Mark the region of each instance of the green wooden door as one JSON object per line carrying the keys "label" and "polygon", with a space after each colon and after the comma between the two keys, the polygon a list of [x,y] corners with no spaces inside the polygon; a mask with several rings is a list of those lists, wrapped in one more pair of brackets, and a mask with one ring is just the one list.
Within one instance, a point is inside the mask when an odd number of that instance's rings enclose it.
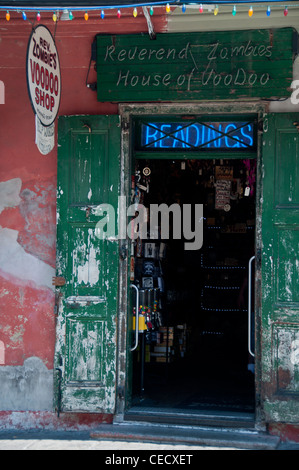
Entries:
{"label": "green wooden door", "polygon": [[266,422],[283,422],[290,423],[299,422],[299,275],[299,133],[296,126],[299,121],[299,114],[270,114],[265,116],[264,123],[262,181],[262,319],[261,363],[262,381],[262,400]]}
{"label": "green wooden door", "polygon": [[73,116],[59,118],[58,145],[57,228],[57,276],[65,278],[65,284],[57,288],[57,326],[55,363],[56,371],[56,408],[62,411],[80,411],[113,413],[115,408],[116,342],[117,299],[118,285],[118,242],[116,238],[99,238],[96,226],[100,219],[99,205],[108,204],[117,209],[119,182],[120,138],[119,116]]}

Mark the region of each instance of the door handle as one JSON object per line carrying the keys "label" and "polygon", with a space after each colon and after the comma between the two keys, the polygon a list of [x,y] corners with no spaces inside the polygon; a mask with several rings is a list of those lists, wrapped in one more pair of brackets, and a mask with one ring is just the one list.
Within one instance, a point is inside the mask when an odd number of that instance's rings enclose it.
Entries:
{"label": "door handle", "polygon": [[135,344],[133,348],[131,348],[131,352],[132,352],[136,349],[138,345],[139,321],[139,291],[136,285],[132,284],[130,284],[130,288],[132,288],[136,290],[136,309],[135,328]]}
{"label": "door handle", "polygon": [[255,354],[252,352],[251,341],[251,303],[252,283],[251,277],[252,271],[252,263],[256,256],[252,256],[249,261],[248,268],[248,350],[251,356],[255,358]]}

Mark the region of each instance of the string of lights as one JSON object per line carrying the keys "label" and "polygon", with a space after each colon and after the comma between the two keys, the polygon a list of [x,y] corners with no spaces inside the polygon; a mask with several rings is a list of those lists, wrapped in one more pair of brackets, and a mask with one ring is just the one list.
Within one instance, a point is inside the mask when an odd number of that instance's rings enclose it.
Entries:
{"label": "string of lights", "polygon": [[[116,10],[116,17],[121,19],[122,9],[132,9],[132,14],[135,19],[138,15],[138,7],[149,7],[149,12],[152,16],[156,7],[161,11],[161,7],[165,8],[165,13],[170,13],[173,7],[180,8],[182,13],[186,13],[189,8],[193,11],[197,7],[199,14],[204,14],[206,9],[208,12],[212,12],[216,17],[220,12],[219,5],[231,6],[231,13],[235,17],[241,4],[244,12],[244,5],[250,4],[248,11],[248,16],[251,17],[254,13],[254,9],[264,8],[266,16],[270,16],[272,10],[281,9],[284,16],[287,16],[290,8],[298,8],[299,4],[295,4],[291,1],[287,5],[275,1],[271,1],[271,6],[267,3],[262,1],[257,4],[253,1],[249,2],[245,1],[232,3],[220,0],[218,4],[206,3],[201,3],[197,4],[165,2],[157,3],[153,4],[149,3],[138,4],[134,3],[126,5],[89,6],[63,6],[55,6],[51,7],[47,6],[27,6],[23,8],[19,6],[11,5],[6,5],[0,6],[0,19],[1,17],[1,11],[4,11],[6,20],[10,21],[11,17],[10,12],[19,12],[23,20],[27,20],[27,14],[32,12],[36,14],[36,20],[40,21],[43,13],[51,13],[54,23],[64,15],[63,19],[73,20],[78,13],[82,14],[85,20],[88,21],[90,12],[99,12],[99,18],[104,19],[106,10]],[[68,15],[67,19],[65,15]]]}
{"label": "string of lights", "polygon": [[162,0],[161,2],[155,2],[153,6],[153,2],[138,3],[126,4],[104,5],[96,5],[98,6],[91,5],[81,6],[71,5],[67,6],[63,5],[46,6],[42,6],[42,4],[38,6],[32,6],[26,5],[26,7],[19,5],[0,5],[0,10],[21,11],[43,11],[47,12],[60,11],[64,11],[66,8],[70,11],[80,11],[78,12],[87,11],[96,11],[104,9],[106,10],[108,9],[112,10],[125,9],[144,6],[149,7],[157,6],[158,7],[164,6],[166,7],[174,2],[169,1],[167,2]]}

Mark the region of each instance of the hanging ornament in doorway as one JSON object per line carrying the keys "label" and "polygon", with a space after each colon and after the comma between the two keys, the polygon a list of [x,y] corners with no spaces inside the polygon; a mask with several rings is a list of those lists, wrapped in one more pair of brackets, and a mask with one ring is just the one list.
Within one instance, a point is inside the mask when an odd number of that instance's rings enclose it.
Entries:
{"label": "hanging ornament in doorway", "polygon": [[150,181],[151,169],[148,167],[144,167],[142,171],[144,177],[142,180],[142,186],[139,185],[138,187],[143,190],[149,193],[149,185]]}
{"label": "hanging ornament in doorway", "polygon": [[149,167],[144,167],[143,170],[143,175],[147,177],[151,174],[151,171]]}
{"label": "hanging ornament in doorway", "polygon": [[244,192],[244,196],[248,195],[253,196],[254,194],[254,190],[256,178],[256,160],[246,159],[247,160],[243,160],[246,170],[246,184]]}
{"label": "hanging ornament in doorway", "polygon": [[247,186],[245,187],[244,196],[247,197],[250,195],[250,186]]}

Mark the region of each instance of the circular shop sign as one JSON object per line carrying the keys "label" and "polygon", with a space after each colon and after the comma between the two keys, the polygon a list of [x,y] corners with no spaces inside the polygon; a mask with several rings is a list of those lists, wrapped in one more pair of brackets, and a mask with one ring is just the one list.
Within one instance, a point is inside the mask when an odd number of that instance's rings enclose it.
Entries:
{"label": "circular shop sign", "polygon": [[33,30],[28,43],[27,54],[27,62],[26,67],[27,83],[29,95],[34,112],[38,117],[44,126],[49,126],[54,122],[58,112],[60,102],[61,90],[61,82],[59,58],[55,43],[52,35],[48,28],[42,25],[38,25]]}

